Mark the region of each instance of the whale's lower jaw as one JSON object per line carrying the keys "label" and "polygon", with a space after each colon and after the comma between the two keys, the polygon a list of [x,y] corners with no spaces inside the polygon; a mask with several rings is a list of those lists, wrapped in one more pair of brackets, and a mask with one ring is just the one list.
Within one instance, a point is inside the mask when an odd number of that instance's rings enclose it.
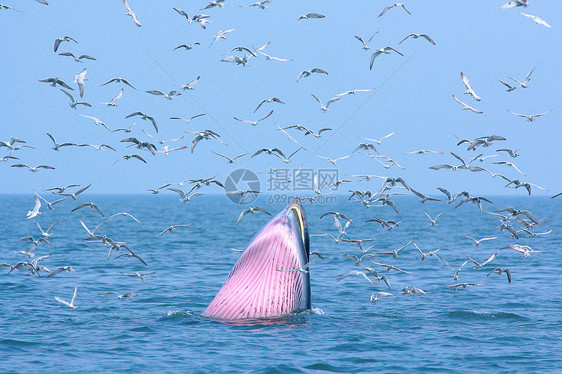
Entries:
{"label": "whale's lower jaw", "polygon": [[300,203],[297,199],[267,224],[254,238],[231,271],[220,291],[206,309],[203,315],[222,320],[229,320],[277,317],[303,310],[310,309],[310,279],[308,271],[299,271],[308,261],[309,256],[308,235],[305,218]]}

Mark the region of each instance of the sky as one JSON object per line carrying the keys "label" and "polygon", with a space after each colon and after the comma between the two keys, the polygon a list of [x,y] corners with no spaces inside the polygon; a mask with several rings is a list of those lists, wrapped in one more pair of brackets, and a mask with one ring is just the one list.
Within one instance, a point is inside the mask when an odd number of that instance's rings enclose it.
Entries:
{"label": "sky", "polygon": [[[562,34],[557,23],[562,17],[562,2],[532,0],[528,8],[499,9],[507,1],[410,1],[405,4],[411,15],[398,6],[377,18],[387,1],[272,1],[266,9],[239,7],[253,2],[226,0],[224,8],[202,9],[207,1],[128,1],[143,26],[134,25],[121,1],[49,1],[49,7],[30,0],[6,0],[2,3],[22,11],[0,10],[0,68],[4,78],[0,90],[0,141],[21,138],[34,149],[25,148],[11,153],[20,159],[0,163],[0,193],[30,193],[68,184],[91,185],[90,193],[141,194],[167,183],[214,176],[223,182],[234,169],[247,168],[259,175],[263,189],[268,186],[266,169],[336,169],[340,179],[354,179],[348,175],[402,176],[415,190],[438,197],[437,186],[482,196],[497,195],[526,196],[525,189],[505,189],[505,181],[486,172],[473,173],[466,170],[429,170],[429,166],[446,163],[459,164],[449,151],[469,160],[479,154],[498,155],[472,164],[520,181],[534,183],[550,191],[533,190],[533,194],[550,196],[562,191],[560,145],[562,112],[559,90],[562,79]],[[126,145],[119,140],[132,136],[162,146],[140,130],[162,139],[185,138],[167,144],[171,147],[190,146],[194,135],[185,131],[214,130],[225,144],[212,139],[199,142],[192,155],[189,149],[154,156]],[[79,98],[73,77],[87,67],[84,99],[94,107],[69,108],[68,99],[60,90],[38,80],[58,76],[74,88],[73,95]],[[317,139],[295,130],[286,130],[304,147],[287,164],[272,155],[250,156],[260,148],[279,147],[287,156],[299,148],[274,126],[302,125],[312,130],[332,128]],[[270,42],[263,52],[292,62],[267,61],[263,56],[250,59],[246,67],[222,61],[235,46],[258,47]],[[376,145],[378,152],[397,161],[404,169],[384,166],[364,150],[352,153],[363,137],[378,139],[396,130],[395,134]],[[145,90],[179,90],[174,84],[185,84],[200,75],[195,88],[170,101],[148,94]],[[507,139],[473,151],[457,145],[458,139],[470,139],[496,134]],[[97,60],[78,63],[53,51],[54,39],[68,35],[79,42],[62,42],[58,51],[91,55]],[[54,152],[47,131],[60,142],[110,144],[117,152],[86,147],[66,147]],[[311,94],[324,101],[347,90],[377,88],[341,98],[324,113]],[[200,12],[210,16],[207,30],[188,22],[172,8],[182,8],[191,16]],[[508,76],[521,80],[535,67],[528,87],[507,92],[497,78],[510,82]],[[338,192],[354,189],[379,190],[382,180],[341,185]],[[131,133],[111,132],[78,114],[98,117],[111,129],[133,126]],[[53,165],[54,169],[32,173],[23,168],[11,168],[14,163]],[[154,117],[160,129],[156,134],[150,122],[124,116],[139,110]],[[378,55],[370,71],[369,61],[374,49],[391,46],[403,54]],[[477,102],[465,92],[459,73],[463,72],[482,101]],[[531,123],[507,111],[530,114],[553,111]],[[399,42],[410,33],[426,33],[436,42],[435,46],[420,38]],[[520,11],[544,18],[553,28],[544,27],[521,15]],[[484,113],[465,111],[452,99],[453,94]],[[137,90],[115,83],[99,86],[115,76],[127,79]],[[329,74],[313,74],[296,82],[299,72],[317,67]],[[232,118],[257,120],[273,109],[274,113],[255,127]],[[297,21],[298,16],[311,12],[322,13],[326,18]],[[98,103],[110,101],[124,86],[124,94],[113,108]],[[279,97],[285,104],[267,103],[254,113],[261,99]],[[210,151],[232,156],[249,153],[230,164]],[[520,157],[514,158],[495,150],[503,148],[519,149]],[[121,155],[139,153],[148,163],[122,159]],[[525,175],[491,161],[512,161]],[[445,154],[404,154],[419,149],[439,150]],[[211,45],[215,32],[234,29],[223,38]],[[376,32],[366,51],[354,35],[367,39]],[[189,117],[205,113],[188,124],[168,117]],[[316,156],[335,158],[352,155],[334,165]],[[192,50],[173,50],[177,45],[199,42]],[[219,187],[206,188],[205,193],[223,193]],[[0,158],[9,154],[6,148],[0,148]]]}

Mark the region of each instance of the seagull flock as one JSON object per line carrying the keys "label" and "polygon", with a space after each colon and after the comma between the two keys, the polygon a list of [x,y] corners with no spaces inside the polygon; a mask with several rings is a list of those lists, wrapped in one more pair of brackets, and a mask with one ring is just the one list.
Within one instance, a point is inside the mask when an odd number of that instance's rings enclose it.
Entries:
{"label": "seagull flock", "polygon": [[[345,248],[342,259],[351,259],[351,270],[336,279],[341,281],[353,275],[368,281],[372,294],[367,300],[375,303],[393,295],[391,277],[416,272],[399,268],[399,259],[410,253],[419,257],[421,262],[431,261],[452,271],[451,284],[443,285],[455,291],[485,284],[471,282],[469,267],[476,271],[483,270],[489,276],[505,277],[507,282],[517,281],[517,276],[509,267],[493,265],[510,250],[526,258],[542,252],[527,245],[516,244],[520,237],[534,238],[552,233],[540,229],[549,219],[537,219],[531,211],[512,207],[493,209],[491,199],[464,191],[454,193],[443,187],[437,187],[438,193],[420,192],[400,177],[366,174],[346,175],[346,179],[324,182],[314,173],[313,196],[302,196],[303,202],[313,203],[329,193],[327,189],[348,186],[348,204],[356,204],[371,212],[383,212],[400,217],[400,205],[393,197],[400,195],[416,196],[420,204],[454,204],[454,209],[472,204],[479,213],[493,216],[498,220],[497,231],[514,242],[489,255],[472,255],[454,267],[446,261],[447,248],[422,249],[413,239],[397,248],[379,248],[375,238],[355,238],[350,235],[355,225],[365,224],[373,230],[398,231],[404,219],[385,219],[375,216],[362,222],[342,212],[328,211],[317,218],[321,222],[330,221],[323,233],[313,235]],[[182,151],[186,155],[203,152],[204,142],[211,147],[228,147],[218,130],[195,128],[210,116],[207,112],[170,116],[171,124],[145,111],[124,112],[122,117],[125,127],[119,128],[98,118],[95,110],[99,107],[118,111],[122,100],[133,95],[151,95],[162,105],[169,105],[196,90],[202,76],[194,74],[185,84],[176,82],[175,87],[142,87],[143,83],[116,76],[105,77],[98,81],[88,79],[101,60],[83,52],[88,48],[77,37],[65,35],[55,38],[52,52],[71,65],[84,67],[63,79],[63,74],[47,77],[33,77],[45,90],[69,100],[70,110],[111,136],[113,143],[89,144],[65,139],[59,143],[53,131],[45,132],[46,141],[54,152],[64,153],[73,147],[117,154],[115,163],[125,159],[139,168],[156,158]],[[237,126],[251,128],[269,126],[272,134],[284,134],[288,139],[284,145],[258,148],[250,152],[230,153],[214,148],[211,153],[235,165],[240,158],[266,157],[273,162],[277,158],[289,165],[299,150],[335,166],[352,160],[394,171],[405,169],[394,157],[381,153],[385,144],[396,138],[394,131],[377,139],[360,137],[356,147],[338,154],[321,156],[311,153],[298,142],[301,138],[315,140],[335,134],[334,128],[325,126],[314,128],[300,124],[278,125],[274,120],[277,109],[290,106],[290,98],[272,96],[248,105],[249,116],[231,115]],[[66,209],[84,235],[84,242],[108,250],[107,261],[125,260],[148,267],[148,262],[127,243],[104,234],[102,225],[121,216],[142,226],[142,222],[128,212],[110,213],[97,203],[83,200],[83,195],[92,185],[68,184],[35,192],[25,219],[32,220],[55,209]],[[524,148],[497,147],[497,143],[508,141],[504,136],[492,134],[452,141],[453,151],[422,149],[404,152],[409,157],[431,154],[442,159],[442,163],[430,166],[428,173],[435,175],[446,172],[480,173],[505,183],[505,188],[522,189],[530,196],[534,189],[549,190],[521,178],[527,176],[511,161],[524,153]],[[185,56],[198,53],[203,48],[223,49],[230,55],[217,60],[230,64],[234,69],[251,68],[250,62],[264,60],[274,68],[277,63],[297,64],[297,59],[275,57],[265,52],[274,49],[270,42],[261,45],[253,41],[238,46],[223,48],[239,30],[217,25],[217,31],[206,40],[177,40],[170,49],[175,54]],[[23,270],[29,275],[50,278],[65,273],[76,273],[72,265],[44,266],[42,261],[55,261],[56,253],[36,256],[36,249],[56,245],[56,220],[45,231],[37,221],[37,231],[17,240],[32,244],[17,252],[25,258],[14,264],[0,263],[0,268],[8,268],[8,274]],[[348,43],[371,54],[361,63],[367,74],[390,55],[404,57],[410,44],[419,43],[422,48],[434,48],[440,43],[424,32],[398,36],[396,48],[380,41],[379,30],[364,37],[351,34]],[[39,148],[16,136],[0,140],[0,167],[11,167],[34,173],[50,173],[57,167],[25,161],[30,149]],[[154,195],[164,192],[175,195],[183,205],[202,195],[207,187],[226,189],[221,181],[208,176],[167,183],[144,189]],[[175,7],[169,9],[175,22],[187,25],[197,24],[203,29],[214,27],[213,16],[198,12],[222,12],[228,2],[224,0],[212,0],[198,10],[188,11]],[[460,71],[459,92],[450,93],[463,110],[482,115],[478,105],[487,99],[477,86],[473,87],[467,75]],[[314,92],[309,93],[323,113],[356,95],[375,94],[376,88],[357,88],[320,99]],[[294,75],[299,86],[330,78],[334,75],[316,64],[311,66],[297,66]],[[496,78],[508,93],[532,87],[532,76],[541,73],[533,68],[522,78]],[[187,126],[191,144],[171,145],[184,139],[186,135],[161,140],[157,135],[161,127],[180,123]],[[402,3],[392,3],[382,9],[377,16],[415,17],[415,10]],[[154,230],[155,240],[162,240],[178,231],[188,232],[195,223],[183,222]],[[88,102],[89,93],[98,87],[119,87],[118,91],[101,103]],[[232,224],[241,225],[253,215],[272,216],[265,208],[254,206],[242,210]],[[143,27],[143,15],[135,12],[135,2],[123,0],[124,13],[136,27]],[[326,15],[315,11],[294,17],[295,24],[321,24]],[[461,233],[458,238],[477,247],[490,247],[499,236],[476,238]],[[266,11],[275,4],[273,0],[238,5],[247,12]],[[523,114],[504,108],[510,113],[532,123],[551,113],[551,109],[535,114]],[[434,216],[421,209],[428,225],[437,229],[446,216],[443,211]],[[71,309],[78,308],[77,298],[78,290],[76,286],[69,302],[54,295],[56,301]],[[501,6],[502,10],[530,7],[527,0],[515,0]],[[98,295],[115,295],[118,300],[136,297],[134,292],[101,291]],[[425,295],[429,293],[412,285],[401,289],[401,295]],[[120,273],[143,282],[156,271]],[[277,270],[308,272],[314,262],[326,254],[313,253],[317,256],[301,268]],[[92,212],[100,222],[91,229],[84,221],[85,212]],[[247,190],[224,192],[229,196],[258,195],[261,191]],[[522,16],[548,28],[552,26],[539,17],[521,12]],[[146,129],[133,129],[132,118],[146,122]],[[372,185],[371,190],[356,190],[353,185],[360,182]],[[0,13],[12,11],[24,13],[10,6],[0,4]],[[468,158],[458,155],[465,148],[476,155]],[[291,181],[303,170],[302,164],[292,177],[280,180]],[[495,154],[486,153],[487,148],[496,149]],[[48,7],[48,1],[34,0]]]}

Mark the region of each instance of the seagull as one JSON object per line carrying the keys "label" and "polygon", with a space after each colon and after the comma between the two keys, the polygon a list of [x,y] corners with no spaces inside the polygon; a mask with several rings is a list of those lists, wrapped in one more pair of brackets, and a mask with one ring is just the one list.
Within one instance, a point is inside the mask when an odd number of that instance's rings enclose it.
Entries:
{"label": "seagull", "polygon": [[465,260],[461,266],[455,271],[453,267],[443,258],[442,257],[438,257],[439,260],[447,265],[447,267],[453,271],[453,281],[457,281],[459,278],[458,273],[459,275],[460,270],[470,261],[466,260]]}
{"label": "seagull", "polygon": [[[531,195],[531,186],[533,186],[540,189],[544,191],[548,191],[548,190],[535,184],[528,182],[521,182],[517,179],[515,179],[507,184],[505,187],[507,188],[514,188],[516,189],[521,187],[525,187],[527,190],[529,195]],[[511,187],[510,186],[511,184],[515,185]]]}
{"label": "seagull", "polygon": [[463,236],[463,237],[471,240],[474,242],[472,243],[475,247],[479,247],[484,241],[493,240],[497,239],[497,237],[487,237],[479,239],[478,240],[468,236]]}
{"label": "seagull", "polygon": [[48,278],[52,277],[64,271],[66,271],[70,273],[74,273],[76,271],[70,266],[61,266],[63,267],[58,267],[58,268],[50,272],[48,276],[46,277]]}
{"label": "seagull", "polygon": [[146,266],[147,266],[147,264],[140,256],[136,254],[132,251],[126,246],[121,246],[126,249],[129,253],[124,253],[116,257],[117,258],[124,256],[136,258],[137,259]]}
{"label": "seagull", "polygon": [[411,272],[408,272],[398,268],[392,265],[390,265],[374,262],[376,261],[370,260],[375,264],[383,267],[389,272],[393,270],[397,270],[396,271],[408,274],[411,274]]}
{"label": "seagull", "polygon": [[502,10],[515,7],[519,7],[521,6],[526,7],[529,5],[527,0],[512,0],[514,1],[510,1],[502,6],[501,8]]}
{"label": "seagull", "polygon": [[100,104],[104,104],[108,106],[113,106],[113,107],[117,106],[116,101],[120,99],[122,97],[124,89],[122,88],[118,94],[108,102],[104,103],[100,103]]}
{"label": "seagull", "polygon": [[328,71],[327,73],[325,70],[318,68],[314,68],[310,70],[302,70],[299,75],[297,79],[297,83],[301,78],[305,77],[308,77],[313,73],[325,74],[328,75]]}
{"label": "seagull", "polygon": [[250,207],[246,209],[241,212],[238,219],[236,223],[237,226],[246,214],[251,214],[253,215],[259,213],[257,212],[262,212],[266,214],[271,216],[271,214],[264,209],[260,207],[256,206],[257,207]]}
{"label": "seagull", "polygon": [[191,117],[186,119],[187,118],[179,117],[170,117],[170,119],[178,120],[182,120],[187,124],[189,124],[194,119],[206,115],[204,114],[198,114]]}
{"label": "seagull", "polygon": [[304,147],[295,139],[286,131],[284,130],[286,129],[281,128],[278,124],[274,122],[274,124],[277,128],[278,130],[282,132],[286,135],[287,135],[289,141],[291,141],[295,143],[301,148],[306,150],[306,148]]}
{"label": "seagull", "polygon": [[411,37],[415,39],[422,38],[426,39],[429,42],[434,45],[436,45],[432,38],[425,34],[419,34],[411,33],[403,39],[398,43],[400,44],[406,40]]}
{"label": "seagull", "polygon": [[317,13],[308,13],[304,15],[300,15],[298,18],[299,23],[301,19],[314,19],[325,18],[325,16],[321,14]]}
{"label": "seagull", "polygon": [[82,98],[84,94],[85,85],[85,81],[88,80],[85,76],[87,72],[87,68],[84,68],[80,73],[74,76],[74,82],[77,83],[78,87],[79,87],[80,97]]}
{"label": "seagull", "polygon": [[540,25],[542,25],[548,28],[549,28],[553,27],[546,22],[546,21],[539,17],[521,12],[520,12],[522,15],[531,19],[536,23]]}
{"label": "seagull", "polygon": [[349,272],[342,276],[337,279],[338,282],[349,276],[354,275],[358,276],[362,276],[370,283],[375,286],[377,286],[368,276],[365,272],[360,271],[356,270],[353,270]]}
{"label": "seagull", "polygon": [[506,82],[498,78],[497,78],[499,82],[501,82],[506,88],[507,86],[507,92],[510,92],[514,90],[518,87],[518,85],[514,86],[513,86]]}
{"label": "seagull", "polygon": [[56,88],[57,84],[65,88],[71,90],[75,90],[72,88],[67,84],[63,81],[58,78],[60,77],[52,77],[44,79],[38,81],[44,83],[48,83],[52,86]]}
{"label": "seagull", "polygon": [[249,153],[244,153],[231,158],[231,157],[226,156],[222,154],[212,151],[211,152],[213,153],[228,160],[228,163],[234,163],[234,161],[238,158],[239,158],[248,154]]}
{"label": "seagull", "polygon": [[154,95],[161,96],[162,96],[166,99],[171,100],[175,98],[176,96],[180,96],[181,94],[180,92],[173,90],[171,91],[167,94],[159,90],[148,90],[144,92]]}
{"label": "seagull", "polygon": [[187,45],[189,44],[182,44],[174,48],[174,50],[176,50],[180,48],[182,48],[186,50],[190,50],[195,46],[201,44],[198,42],[194,42],[194,43]]}
{"label": "seagull", "polygon": [[495,161],[497,162],[492,162],[492,164],[500,164],[505,165],[511,167],[512,167],[517,170],[520,174],[525,175],[525,174],[518,169],[513,163],[506,161]]}
{"label": "seagull", "polygon": [[453,94],[452,96],[454,99],[456,101],[463,106],[463,110],[470,110],[478,114],[482,114],[483,112],[470,106],[462,101]]}
{"label": "seagull", "polygon": [[510,157],[515,158],[519,156],[519,152],[518,154],[519,148],[514,151],[511,149],[497,149],[496,152],[503,152],[501,151],[508,153]]}
{"label": "seagull", "polygon": [[72,57],[75,61],[81,63],[82,61],[80,60],[84,59],[95,60],[97,59],[93,57],[88,55],[81,55],[78,57],[77,57],[73,54],[70,52],[62,52],[58,55]]}
{"label": "seagull", "polygon": [[225,0],[211,0],[208,5],[204,8],[201,9],[209,9],[217,6],[221,8],[225,7],[224,6],[224,4],[223,4]]}
{"label": "seagull", "polygon": [[430,150],[426,150],[420,149],[422,150],[418,150],[409,152],[405,152],[405,154],[421,154],[430,153],[439,154],[443,154],[443,152],[441,152]]}
{"label": "seagull", "polygon": [[478,270],[483,268],[484,266],[490,262],[495,259],[498,254],[497,252],[493,254],[487,259],[487,260],[482,263],[480,263],[477,261],[467,256],[466,256],[468,260],[472,262],[476,265],[474,268],[474,269]]}
{"label": "seagull", "polygon": [[70,303],[64,300],[57,296],[54,297],[57,301],[67,306],[71,309],[75,309],[78,307],[74,305],[76,297],[77,292],[77,288],[75,287],[73,296],[70,302]]}
{"label": "seagull", "polygon": [[382,297],[387,297],[394,296],[393,294],[385,292],[378,292],[375,296],[374,292],[370,297],[369,301],[375,303],[373,302],[380,301],[381,296]]}
{"label": "seagull", "polygon": [[547,114],[553,111],[552,110],[552,109],[546,112],[537,114],[528,115],[515,113],[508,109],[509,112],[517,116],[519,116],[525,118],[530,122],[534,121],[539,117]]}
{"label": "seagull", "polygon": [[199,81],[200,77],[201,76],[197,76],[197,77],[188,83],[184,85],[179,84],[181,85],[176,84],[176,86],[180,87],[181,89],[185,91],[188,90],[194,90],[193,86]]}
{"label": "seagull", "polygon": [[270,155],[274,155],[278,157],[286,158],[286,157],[282,151],[278,148],[262,148],[257,151],[251,156],[252,158],[264,152]]}
{"label": "seagull", "polygon": [[326,157],[321,156],[317,156],[317,157],[328,160],[330,162],[335,166],[336,166],[337,161],[351,157],[351,155],[347,155],[339,158],[333,159]]}
{"label": "seagull", "polygon": [[316,252],[317,256],[313,259],[301,267],[300,267],[293,269],[289,269],[285,270],[277,269],[277,271],[282,272],[292,272],[297,271],[303,274],[309,273],[309,271],[307,269],[319,258],[323,258],[320,254]]}
{"label": "seagull", "polygon": [[516,82],[523,88],[528,88],[527,83],[530,81],[532,73],[534,72],[535,68],[533,68],[526,76],[524,81],[522,82],[518,81],[518,80],[511,77],[508,77],[512,80]]}
{"label": "seagull", "polygon": [[410,192],[411,191],[417,196],[421,198],[421,200],[418,200],[422,203],[424,203],[427,201],[440,201],[439,199],[430,197],[423,194],[417,191],[412,188],[410,188]]}
{"label": "seagull", "polygon": [[440,251],[442,247],[437,248],[436,250],[424,252],[420,249],[418,245],[414,242],[414,246],[417,248],[421,255],[421,261],[424,262],[427,257],[434,256],[439,260],[441,259],[435,254]]}
{"label": "seagull", "polygon": [[481,98],[476,94],[472,88],[468,79],[464,74],[465,73],[461,72],[461,78],[467,90],[463,93],[465,94],[469,94],[477,101],[481,101]]}
{"label": "seagull", "polygon": [[232,117],[236,120],[242,122],[248,123],[252,125],[253,126],[257,126],[259,122],[267,118],[272,115],[274,111],[272,109],[266,116],[255,121],[245,120],[240,119],[236,117]]}
{"label": "seagull", "polygon": [[87,207],[91,209],[96,210],[103,218],[104,216],[104,215],[101,211],[98,205],[94,203],[90,202],[85,202],[72,209],[71,212],[73,212],[80,209],[84,207]]}
{"label": "seagull", "polygon": [[506,273],[508,280],[509,283],[511,283],[511,272],[509,268],[501,268],[497,267],[487,274],[487,276],[491,275],[493,273],[497,274],[501,276],[504,273]]}
{"label": "seagull", "polygon": [[31,172],[36,172],[40,171],[37,169],[41,169],[54,170],[55,168],[51,166],[45,165],[39,165],[35,167],[32,167],[26,164],[13,164],[15,165],[11,165],[11,167],[15,167],[22,168],[22,167],[27,168]]}
{"label": "seagull", "polygon": [[66,36],[59,38],[55,39],[54,44],[54,52],[57,52],[61,42],[65,42],[74,41],[75,43],[79,43],[76,40],[71,37],[67,36]]}
{"label": "seagull", "polygon": [[103,150],[104,147],[111,150],[116,151],[114,148],[106,144],[97,145],[89,144],[81,144],[77,146],[80,147],[85,147],[87,146],[92,147],[96,150]]}
{"label": "seagull", "polygon": [[118,299],[129,298],[138,296],[137,295],[137,294],[130,292],[125,293],[121,295],[120,295],[113,291],[109,291],[105,292],[99,293],[99,295],[113,295],[117,296]]}
{"label": "seagull", "polygon": [[469,286],[486,286],[483,284],[472,283],[468,283],[464,282],[466,283],[460,283],[448,286],[454,289],[454,291],[456,291],[460,288],[466,289]]}
{"label": "seagull", "polygon": [[397,53],[402,56],[404,56],[404,55],[392,47],[388,46],[386,47],[377,49],[372,55],[370,61],[370,70],[372,70],[372,67],[375,60],[380,54],[391,54],[391,52],[389,51],[393,51]]}
{"label": "seagull", "polygon": [[138,116],[143,120],[147,120],[151,121],[157,133],[158,131],[158,127],[154,118],[142,112],[138,111],[125,116],[127,117],[124,118],[129,118],[134,116]]}
{"label": "seagull", "polygon": [[136,15],[130,7],[127,2],[127,0],[122,0],[124,6],[126,7],[127,11],[126,15],[131,16],[132,19],[136,26],[141,27],[141,24],[138,19]]}
{"label": "seagull", "polygon": [[274,60],[282,62],[291,62],[294,60],[290,59],[287,59],[275,57],[262,52],[259,50],[257,50],[257,52],[264,56],[268,61]]}
{"label": "seagull", "polygon": [[209,140],[212,138],[218,140],[220,143],[225,144],[219,139],[220,135],[215,132],[211,130],[207,129],[207,130],[196,132],[186,132],[189,133],[198,134],[193,138],[191,148],[191,153],[193,153],[195,148],[199,141],[204,140]]}
{"label": "seagull", "polygon": [[402,290],[401,294],[404,295],[412,295],[417,294],[422,295],[426,295],[426,292],[420,289],[421,288],[407,286]]}
{"label": "seagull", "polygon": [[72,94],[69,92],[63,89],[59,89],[63,92],[69,97],[71,101],[69,104],[70,107],[74,109],[77,109],[77,105],[83,105],[88,107],[92,107],[92,105],[86,102],[76,101]]}
{"label": "seagull", "polygon": [[124,131],[122,132],[128,133],[132,132],[132,128],[136,123],[136,122],[134,123],[130,126],[127,128],[120,128],[113,130],[109,131],[111,132]]}
{"label": "seagull", "polygon": [[345,214],[338,212],[333,211],[329,211],[321,215],[320,218],[321,219],[326,216],[331,215],[338,218],[341,218],[347,221],[347,222],[351,222],[352,220],[348,218]]}
{"label": "seagull", "polygon": [[273,102],[282,104],[286,104],[283,101],[276,97],[270,97],[272,98],[265,99],[260,102],[254,111],[254,113],[265,103],[269,103]]}
{"label": "seagull", "polygon": [[47,133],[46,133],[49,138],[53,141],[54,145],[53,150],[58,151],[60,147],[69,146],[76,146],[76,144],[74,143],[67,143],[69,142],[61,143],[57,143],[55,139],[51,134]]}
{"label": "seagull", "polygon": [[380,13],[378,17],[380,17],[385,14],[388,10],[392,9],[393,7],[400,6],[409,14],[411,15],[412,14],[408,11],[403,3],[392,3],[385,7],[381,13]]}
{"label": "seagull", "polygon": [[356,89],[347,91],[343,93],[334,95],[334,96],[339,97],[347,95],[354,95],[358,92],[368,92],[376,90],[373,88],[371,89]]}
{"label": "seagull", "polygon": [[73,187],[78,187],[80,186],[75,184],[71,184],[63,187],[55,187],[44,190],[47,191],[57,191],[52,193],[56,194],[59,194],[63,192],[67,189]]}
{"label": "seagull", "polygon": [[220,60],[222,61],[220,62],[235,63],[238,65],[243,65],[243,67],[247,66],[250,55],[248,54],[247,53],[244,57],[234,56],[229,56]]}
{"label": "seagull", "polygon": [[225,39],[226,41],[226,34],[231,32],[235,30],[236,29],[230,29],[228,30],[222,30],[216,33],[213,37],[213,41],[209,47],[213,45],[214,43],[220,39]]}
{"label": "seagull", "polygon": [[521,210],[515,209],[511,207],[506,207],[508,208],[503,208],[496,211],[497,213],[504,212],[508,212],[514,217],[520,215],[524,215],[534,223],[537,224],[538,222],[531,213],[530,211],[526,210]]}
{"label": "seagull", "polygon": [[410,241],[398,249],[397,250],[393,250],[389,252],[375,252],[375,254],[380,255],[388,255],[393,257],[391,258],[396,258],[398,257],[398,253],[403,250],[410,245],[413,241],[414,240],[410,240]]}
{"label": "seagull", "polygon": [[241,5],[238,7],[258,7],[262,9],[266,9],[267,7],[266,3],[267,4],[271,3],[272,0],[263,0],[265,1],[256,2],[249,5]]}
{"label": "seagull", "polygon": [[203,193],[193,193],[192,195],[188,195],[195,189],[196,189],[196,186],[194,186],[186,193],[185,194],[182,190],[174,188],[168,188],[166,189],[177,193],[180,195],[180,201],[185,204],[189,202],[191,198],[203,195]]}
{"label": "seagull", "polygon": [[140,281],[143,282],[146,280],[144,277],[155,273],[155,271],[150,272],[142,273],[137,272],[132,274],[128,274],[121,272],[121,274],[128,276],[128,277],[139,278]]}
{"label": "seagull", "polygon": [[189,224],[175,225],[170,226],[158,234],[154,235],[157,236],[159,236],[165,233],[168,233],[173,231],[178,228],[183,227],[188,227],[194,224],[192,223]]}
{"label": "seagull", "polygon": [[77,196],[86,190],[92,185],[90,183],[89,185],[85,187],[80,189],[73,193],[67,194],[60,192],[57,194],[64,196],[71,197],[74,201],[78,200]]}
{"label": "seagull", "polygon": [[106,82],[99,86],[104,86],[110,83],[116,82],[125,84],[130,87],[136,90],[136,88],[125,79],[120,77],[115,77]]}
{"label": "seagull", "polygon": [[363,48],[365,50],[369,50],[370,48],[368,45],[368,43],[370,43],[374,36],[378,34],[379,32],[380,31],[376,31],[366,42],[359,36],[354,36],[356,39],[360,41],[363,45],[362,49]]}
{"label": "seagull", "polygon": [[398,131],[394,131],[394,132],[388,134],[377,140],[378,139],[362,138],[361,136],[361,139],[369,141],[371,141],[378,144],[379,145],[381,145],[382,140],[383,140],[390,137],[396,133]]}
{"label": "seagull", "polygon": [[41,202],[37,196],[35,196],[35,204],[32,210],[27,212],[27,219],[35,218],[38,215],[42,215],[42,212],[39,211],[41,206]]}
{"label": "seagull", "polygon": [[533,253],[540,253],[540,251],[536,251],[534,250],[529,246],[524,246],[516,244],[512,244],[502,248],[500,249],[505,249],[509,248],[514,250],[517,252],[521,253],[525,256],[523,257],[528,257]]}
{"label": "seagull", "polygon": [[442,212],[437,215],[435,219],[432,219],[425,211],[423,212],[430,221],[432,226],[437,226],[437,222],[436,224],[437,219],[445,212]]}
{"label": "seagull", "polygon": [[41,232],[40,238],[47,239],[52,237],[54,235],[50,233],[50,232],[54,226],[55,226],[58,221],[55,221],[54,223],[50,225],[48,229],[45,231],[43,230],[38,222],[36,222],[38,228]]}
{"label": "seagull", "polygon": [[21,11],[6,5],[0,4],[0,9],[11,10],[18,12],[22,12]]}
{"label": "seagull", "polygon": [[335,97],[333,97],[327,100],[326,105],[324,105],[320,99],[316,96],[313,94],[310,95],[321,105],[321,107],[320,109],[324,112],[326,112],[327,111],[330,104],[341,99],[341,96]]}

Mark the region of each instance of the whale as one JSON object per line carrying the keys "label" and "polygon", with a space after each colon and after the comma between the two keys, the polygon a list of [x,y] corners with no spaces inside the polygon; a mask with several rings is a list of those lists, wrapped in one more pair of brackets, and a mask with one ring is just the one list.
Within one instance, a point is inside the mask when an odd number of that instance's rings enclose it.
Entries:
{"label": "whale", "polygon": [[230,321],[235,320],[264,319],[287,316],[311,308],[310,271],[301,269],[309,262],[310,251],[309,234],[304,210],[301,201],[297,198],[289,203],[285,208],[274,217],[255,235],[230,272],[220,290],[202,314],[213,319]]}

